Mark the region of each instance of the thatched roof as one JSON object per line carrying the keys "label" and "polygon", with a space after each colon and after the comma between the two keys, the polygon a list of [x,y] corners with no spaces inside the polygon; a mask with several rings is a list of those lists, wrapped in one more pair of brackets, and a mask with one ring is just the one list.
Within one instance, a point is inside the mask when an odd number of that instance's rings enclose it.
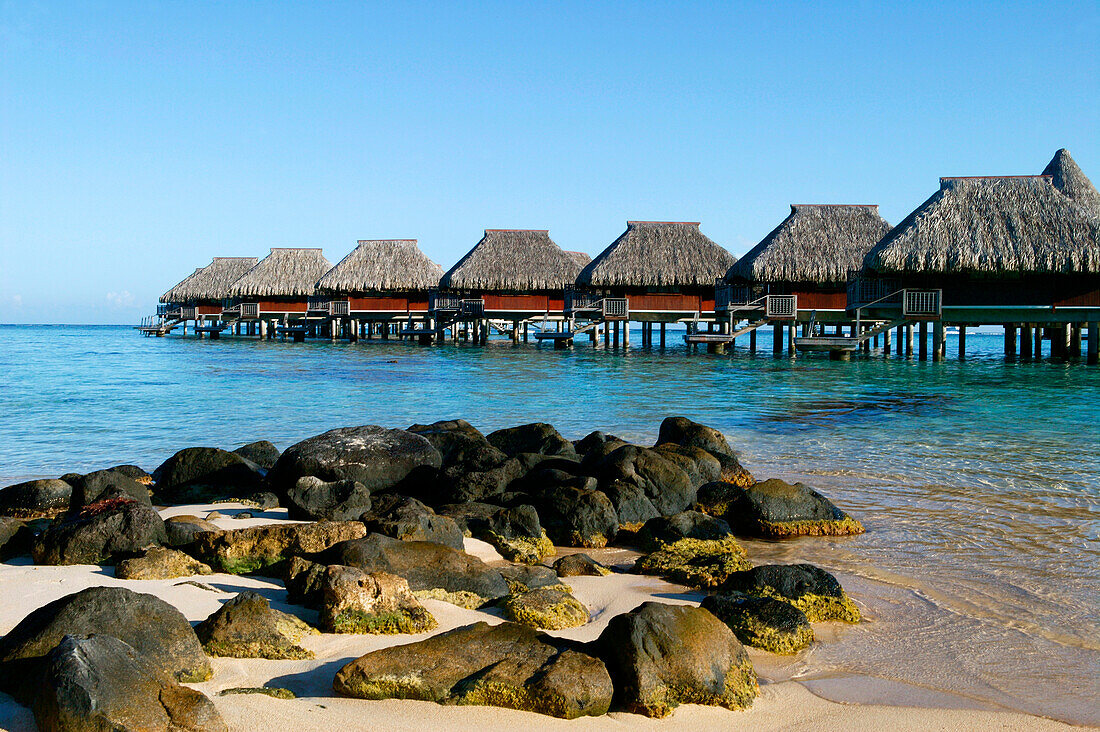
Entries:
{"label": "thatched roof", "polygon": [[599,287],[634,286],[713,286],[716,280],[723,276],[736,259],[723,248],[701,233],[698,222],[647,222],[627,221],[627,230],[582,270],[576,284]]}
{"label": "thatched roof", "polygon": [[424,291],[437,287],[443,272],[442,268],[422,253],[415,239],[395,240],[359,240],[357,247],[335,266],[322,276],[317,283],[317,292],[326,294]]}
{"label": "thatched roof", "polygon": [[221,300],[230,296],[230,287],[259,260],[255,257],[214,257],[211,264],[197,270],[191,275],[162,296],[161,302],[191,302],[207,300]]}
{"label": "thatched roof", "polygon": [[1016,177],[962,178],[942,178],[940,189],[884,237],[865,257],[864,267],[883,272],[934,273],[1100,273],[1100,225],[1096,217],[1055,188],[1049,175]]}
{"label": "thatched roof", "polygon": [[586,253],[577,251],[567,251],[565,252],[582,268],[592,261],[592,257]]}
{"label": "thatched roof", "polygon": [[444,288],[486,291],[516,291],[520,292],[558,290],[573,283],[582,266],[572,256],[561,249],[550,238],[547,230],[523,230],[487,229],[478,244],[442,276],[439,285]]}
{"label": "thatched roof", "polygon": [[846,282],[849,270],[860,268],[866,253],[892,228],[879,214],[877,205],[816,205],[792,204],[790,215],[729,269],[724,278],[729,281],[814,283],[825,284]]}
{"label": "thatched roof", "polygon": [[237,297],[305,297],[315,294],[317,280],[332,267],[319,248],[271,248],[270,254],[252,267],[231,286],[230,295]]}
{"label": "thatched roof", "polygon": [[1100,216],[1100,194],[1071,157],[1069,151],[1064,148],[1057,151],[1041,174],[1051,176],[1053,185],[1064,194],[1096,214]]}

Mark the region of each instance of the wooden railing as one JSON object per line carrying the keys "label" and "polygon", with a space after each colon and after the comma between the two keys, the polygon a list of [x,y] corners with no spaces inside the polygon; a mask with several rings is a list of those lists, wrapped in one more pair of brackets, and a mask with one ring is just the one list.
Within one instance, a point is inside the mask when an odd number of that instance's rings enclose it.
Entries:
{"label": "wooden railing", "polygon": [[924,319],[942,317],[942,290],[925,290],[903,289],[902,294],[902,315],[906,318]]}
{"label": "wooden railing", "polygon": [[749,285],[733,285],[720,283],[716,287],[715,293],[716,299],[715,307],[718,312],[744,306],[757,300],[763,295],[762,289]]}
{"label": "wooden railing", "polygon": [[797,296],[793,295],[767,295],[765,298],[765,314],[768,319],[794,319],[797,315]]}
{"label": "wooden railing", "polygon": [[890,278],[867,277],[857,273],[850,273],[847,285],[847,304],[849,308],[875,303],[887,303],[900,304],[901,298],[898,280]]}
{"label": "wooden railing", "polygon": [[434,311],[457,311],[461,309],[462,298],[456,294],[436,292],[429,292],[429,310]]}

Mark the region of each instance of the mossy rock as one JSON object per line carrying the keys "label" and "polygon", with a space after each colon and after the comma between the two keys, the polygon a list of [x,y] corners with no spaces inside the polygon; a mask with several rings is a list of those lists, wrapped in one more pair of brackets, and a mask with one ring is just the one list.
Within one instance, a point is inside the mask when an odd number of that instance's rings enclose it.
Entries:
{"label": "mossy rock", "polygon": [[514,562],[529,564],[536,564],[546,557],[553,556],[556,552],[555,546],[543,530],[541,537],[537,538],[520,537],[508,538],[494,532],[489,532],[483,535],[484,540],[491,544],[504,558]]}
{"label": "mossy rock", "polygon": [[279,687],[235,687],[219,691],[220,696],[258,694],[268,696],[274,698],[287,700],[297,698],[295,694],[288,689]]}
{"label": "mossy rock", "polygon": [[731,574],[722,584],[721,589],[762,597],[769,597],[787,602],[802,611],[811,622],[834,621],[857,623],[862,619],[858,608],[845,592],[836,578],[825,570],[810,564],[790,565],[764,565],[742,572]]}
{"label": "mossy rock", "polygon": [[194,629],[207,655],[222,657],[305,660],[315,658],[313,653],[298,644],[305,635],[317,634],[317,630],[295,616],[271,608],[267,600],[255,592],[245,591],[230,600]]}
{"label": "mossy rock", "polygon": [[805,614],[788,602],[768,597],[753,597],[738,593],[730,593],[709,596],[703,600],[701,607],[711,612],[730,628],[742,643],[778,654],[793,654],[811,645],[814,640],[813,630]]}
{"label": "mossy rock", "polygon": [[335,614],[331,621],[331,631],[335,633],[360,634],[412,634],[431,631],[438,627],[438,621],[424,608],[410,608],[409,610],[398,612],[368,613],[360,610],[346,610]]}
{"label": "mossy rock", "polygon": [[574,553],[562,557],[553,563],[553,567],[558,577],[587,576],[605,576],[610,574],[611,570],[601,564],[585,553]]}
{"label": "mossy rock", "polygon": [[403,578],[383,572],[369,573],[354,567],[334,565],[326,567],[320,582],[320,601],[319,626],[328,632],[343,633],[393,634],[427,632],[439,626],[436,620],[415,598]]}
{"label": "mossy rock", "polygon": [[582,626],[589,621],[588,609],[578,600],[570,594],[552,587],[544,587],[508,597],[501,605],[505,618],[525,626],[538,629],[555,630]]}
{"label": "mossy rock", "polygon": [[862,524],[837,507],[827,498],[812,488],[801,483],[790,484],[778,479],[770,479],[748,486],[741,494],[731,493],[726,518],[737,531],[768,538],[786,538],[800,536],[842,536],[864,533]]}
{"label": "mossy rock", "polygon": [[641,574],[660,576],[670,581],[693,587],[710,588],[719,587],[731,574],[752,568],[744,549],[732,539],[709,540],[685,538],[663,546],[658,550],[639,558],[635,564],[634,571]]}
{"label": "mossy rock", "polygon": [[461,590],[452,592],[441,588],[434,588],[427,590],[418,590],[413,592],[414,597],[419,600],[434,600],[446,602],[467,609],[477,609],[485,605],[489,600],[472,592]]}

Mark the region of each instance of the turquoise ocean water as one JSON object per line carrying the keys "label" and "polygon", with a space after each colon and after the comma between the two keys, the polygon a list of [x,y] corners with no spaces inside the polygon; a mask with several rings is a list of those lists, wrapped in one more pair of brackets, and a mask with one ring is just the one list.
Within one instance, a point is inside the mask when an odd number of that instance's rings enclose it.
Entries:
{"label": "turquoise ocean water", "polygon": [[865,609],[869,620],[782,667],[828,698],[1012,708],[1076,722],[1100,723],[1100,369],[1075,363],[1004,363],[1000,335],[969,335],[967,361],[923,362],[877,357],[845,363],[816,358],[772,359],[766,335],[757,356],[690,354],[683,349],[606,351],[582,343],[570,351],[496,341],[483,348],[458,345],[423,347],[390,341],[347,344],[143,338],[127,327],[0,326],[0,486],[28,476],[53,476],[131,461],[151,470],[180,446],[209,445],[231,448],[258,438],[283,446],[333,427],[371,423],[396,426],[462,416],[484,431],[535,420],[551,422],[572,439],[598,428],[640,442],[652,441],[662,418],[678,413],[722,429],[757,476],[799,479],[814,485],[863,520],[868,530],[862,537],[749,544],[756,560],[814,561],[837,572]]}

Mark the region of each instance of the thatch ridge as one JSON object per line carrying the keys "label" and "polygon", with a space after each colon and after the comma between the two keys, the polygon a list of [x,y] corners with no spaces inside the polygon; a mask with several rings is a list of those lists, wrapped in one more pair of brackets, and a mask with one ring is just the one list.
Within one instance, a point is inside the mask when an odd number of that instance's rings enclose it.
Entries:
{"label": "thatch ridge", "polygon": [[1100,215],[1100,194],[1073,159],[1067,149],[1063,148],[1058,150],[1041,174],[1051,176],[1053,185],[1064,194],[1097,215]]}
{"label": "thatch ridge", "polygon": [[592,257],[585,252],[565,250],[567,255],[568,255],[582,268],[592,261]]}
{"label": "thatch ridge", "polygon": [[729,252],[701,233],[698,222],[659,222],[627,221],[627,230],[582,270],[577,279],[578,286],[615,287],[633,286],[640,287],[713,286],[716,280],[722,277],[736,260]]}
{"label": "thatch ridge", "polygon": [[430,259],[419,249],[416,239],[383,239],[379,240],[359,240],[356,247],[317,281],[317,292],[323,294],[403,292],[425,291],[437,287],[443,272],[442,267]]}
{"label": "thatch ridge", "polygon": [[209,265],[200,269],[180,283],[162,297],[161,302],[181,302],[220,301],[230,296],[230,288],[240,277],[258,262],[257,257],[214,257]]}
{"label": "thatch ridge", "polygon": [[866,269],[882,272],[932,273],[1100,273],[1100,223],[1089,212],[1054,187],[1050,176],[1018,176],[1014,177],[941,178],[941,188],[888,233],[863,259]]}
{"label": "thatch ridge", "polygon": [[247,271],[230,287],[230,295],[236,297],[307,297],[315,294],[317,281],[332,266],[323,255],[321,248],[271,248],[270,253]]}
{"label": "thatch ridge", "polygon": [[758,244],[735,263],[725,274],[726,281],[772,282],[832,284],[845,282],[849,271],[860,267],[866,254],[892,227],[879,215],[877,204],[792,204],[790,214]]}
{"label": "thatch ridge", "polygon": [[524,292],[560,290],[573,283],[582,265],[551,240],[547,230],[505,229],[486,229],[479,243],[443,275],[439,283],[440,287],[463,290]]}

